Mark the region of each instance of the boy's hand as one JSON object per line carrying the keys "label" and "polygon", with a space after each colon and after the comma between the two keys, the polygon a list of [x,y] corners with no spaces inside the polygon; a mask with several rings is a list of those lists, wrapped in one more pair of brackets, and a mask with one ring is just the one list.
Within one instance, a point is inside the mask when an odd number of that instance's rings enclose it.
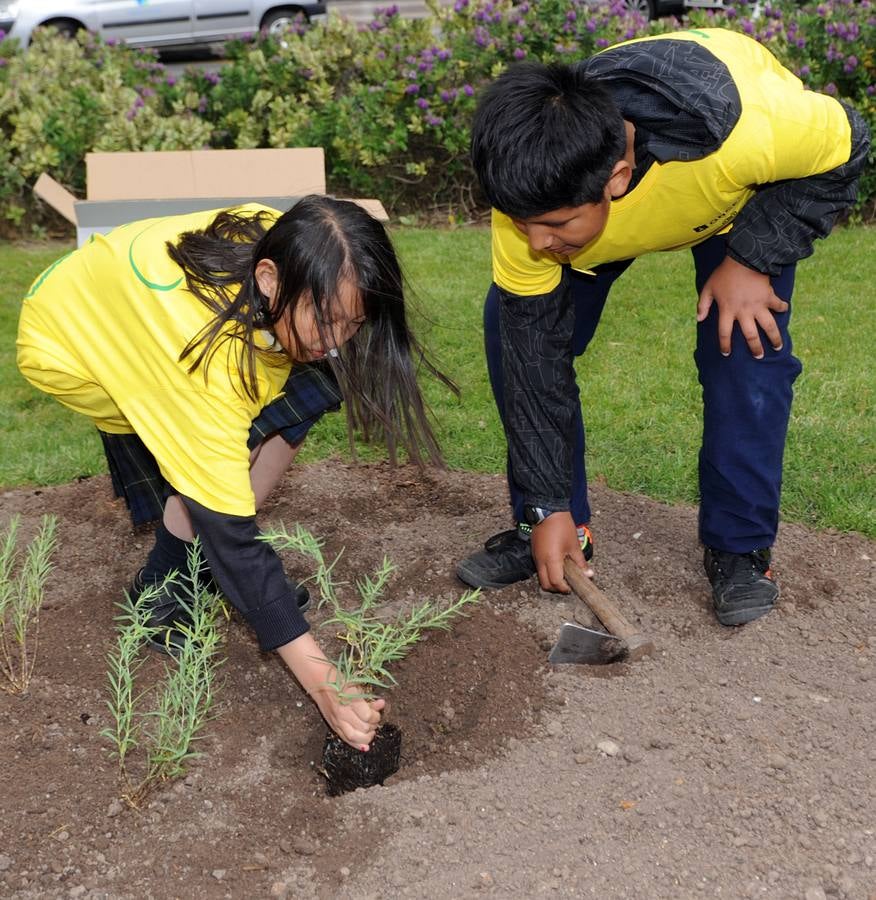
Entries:
{"label": "boy's hand", "polygon": [[788,304],[777,296],[772,289],[769,276],[750,269],[730,257],[726,257],[711,275],[700,294],[697,310],[697,321],[702,323],[706,318],[714,301],[718,304],[718,327],[719,347],[723,356],[729,356],[731,351],[731,340],[734,323],[738,322],[743,335],[754,358],[761,359],[765,355],[757,326],[764,331],[774,350],[782,349],[782,339],[772,312],[787,312]]}
{"label": "boy's hand", "polygon": [[563,573],[564,561],[567,555],[579,566],[588,577],[592,577],[593,573],[583,555],[574,520],[569,512],[555,512],[533,528],[531,539],[531,549],[541,587],[545,590],[566,593],[571,592]]}

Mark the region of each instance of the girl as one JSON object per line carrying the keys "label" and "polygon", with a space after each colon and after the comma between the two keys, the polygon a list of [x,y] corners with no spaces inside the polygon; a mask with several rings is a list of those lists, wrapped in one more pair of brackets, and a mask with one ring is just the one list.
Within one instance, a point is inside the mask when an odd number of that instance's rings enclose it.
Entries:
{"label": "girl", "polygon": [[[275,650],[315,702],[330,727],[350,744],[366,751],[374,735],[384,701],[341,703],[328,683],[336,674],[311,634],[302,613],[308,602],[306,590],[287,581],[278,556],[258,536],[255,513],[291,463],[309,428],[326,412],[346,401],[348,429],[385,440],[393,460],[400,443],[414,462],[441,462],[416,381],[417,364],[451,384],[426,361],[406,324],[401,269],[384,227],[355,203],[310,195],[285,214],[253,203],[233,209],[140,221],[101,236],[56,262],[38,277],[24,300],[18,334],[18,366],[30,383],[93,420],[102,437],[116,494],[126,498],[135,526],[159,518],[154,546],[133,585],[136,596],[174,571],[186,571],[189,544],[198,534],[214,580],[256,633],[262,650]],[[150,624],[164,627],[164,646],[171,651],[186,636],[172,625],[185,619],[172,582],[152,603]]]}

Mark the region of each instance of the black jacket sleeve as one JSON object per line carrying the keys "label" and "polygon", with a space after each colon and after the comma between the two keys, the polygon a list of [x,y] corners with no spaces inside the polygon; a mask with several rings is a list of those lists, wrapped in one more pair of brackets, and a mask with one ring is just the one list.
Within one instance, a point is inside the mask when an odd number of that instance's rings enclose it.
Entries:
{"label": "black jacket sleeve", "polygon": [[870,137],[866,123],[857,111],[844,104],[851,127],[851,154],[847,162],[831,171],[798,179],[793,179],[762,186],[740,212],[728,236],[728,255],[749,267],[772,276],[778,275],[782,267],[812,255],[814,239],[828,236],[839,213],[851,206],[856,198],[858,180],[869,156]]}
{"label": "black jacket sleeve", "polygon": [[268,543],[257,539],[258,531],[254,517],[233,516],[213,511],[183,495],[182,500],[191,517],[195,532],[199,536],[212,574],[225,596],[244,617],[256,633],[262,651],[273,650],[306,633],[310,627],[299,611],[279,558]]}
{"label": "black jacket sleeve", "polygon": [[504,424],[514,480],[522,490],[525,503],[557,511],[569,509],[572,477],[571,453],[574,419],[579,399],[573,364],[572,340],[574,312],[566,273],[557,288],[547,294],[535,296],[516,296],[500,289],[499,312],[503,384]]}

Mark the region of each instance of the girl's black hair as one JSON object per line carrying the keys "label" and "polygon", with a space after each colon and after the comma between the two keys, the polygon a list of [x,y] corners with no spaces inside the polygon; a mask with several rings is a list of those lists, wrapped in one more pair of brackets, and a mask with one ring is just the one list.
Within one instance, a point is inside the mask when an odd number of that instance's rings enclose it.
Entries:
{"label": "girl's black hair", "polygon": [[531,218],[560,208],[600,202],[615,163],[625,154],[626,134],[622,115],[604,85],[582,73],[580,67],[563,64],[515,63],[487,87],[479,99],[472,126],[471,160],[485,197],[493,207],[514,218]]}
{"label": "girl's black hair", "polygon": [[[351,339],[326,358],[344,396],[351,450],[357,427],[367,442],[383,438],[394,463],[400,444],[413,462],[441,464],[441,456],[416,379],[422,367],[458,394],[456,386],[430,363],[408,327],[404,301],[404,279],[395,251],[384,226],[356,203],[315,194],[301,199],[272,224],[269,212],[246,214],[238,209],[221,212],[203,231],[186,232],[167,246],[169,255],[183,269],[189,290],[216,315],[188,344],[179,358],[193,357],[189,372],[207,365],[226,339],[240,342],[236,361],[246,395],[257,400],[256,358],[262,351],[256,341],[257,331],[270,328],[286,315],[295,342],[302,343],[294,328],[294,312],[299,303],[314,303],[317,324],[326,346],[330,346],[331,323],[339,306],[339,283],[350,278],[361,294],[365,321]],[[279,279],[276,301],[271,307],[255,279],[256,264],[265,258],[275,264]]]}

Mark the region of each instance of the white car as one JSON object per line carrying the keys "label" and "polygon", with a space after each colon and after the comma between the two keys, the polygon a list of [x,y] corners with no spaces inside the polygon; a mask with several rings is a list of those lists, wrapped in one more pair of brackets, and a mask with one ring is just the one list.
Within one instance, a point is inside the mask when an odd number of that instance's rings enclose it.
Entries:
{"label": "white car", "polygon": [[285,29],[300,16],[311,21],[326,16],[326,3],[307,0],[258,0],[0,0],[0,28],[8,37],[18,39],[22,46],[27,46],[35,29],[42,26],[52,26],[69,36],[81,29],[93,30],[104,38],[122,41],[134,46],[164,47],[214,43],[263,30],[278,32]]}

